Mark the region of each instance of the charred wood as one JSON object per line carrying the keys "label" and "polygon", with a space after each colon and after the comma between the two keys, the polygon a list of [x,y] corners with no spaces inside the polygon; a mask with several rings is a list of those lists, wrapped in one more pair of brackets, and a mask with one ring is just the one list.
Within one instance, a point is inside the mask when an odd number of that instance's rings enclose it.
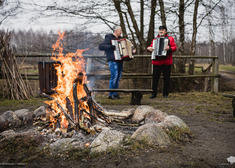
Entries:
{"label": "charred wood", "polygon": [[45,98],[46,98],[50,100],[54,100],[54,98],[50,96],[45,93],[41,93],[41,95]]}
{"label": "charred wood", "polygon": [[[73,106],[72,108],[71,102],[67,96],[66,99],[66,107],[69,113],[70,117],[73,117]],[[73,120],[74,120],[74,119],[73,118]]]}
{"label": "charred wood", "polygon": [[57,106],[59,107],[65,116],[67,120],[68,120],[71,125],[75,127],[76,125],[70,115],[68,115],[68,114],[58,102],[56,101]]}
{"label": "charred wood", "polygon": [[79,114],[79,110],[78,107],[79,101],[77,95],[77,83],[74,83],[73,86],[73,92],[74,106],[74,119],[75,123],[78,123],[78,119],[80,118]]}

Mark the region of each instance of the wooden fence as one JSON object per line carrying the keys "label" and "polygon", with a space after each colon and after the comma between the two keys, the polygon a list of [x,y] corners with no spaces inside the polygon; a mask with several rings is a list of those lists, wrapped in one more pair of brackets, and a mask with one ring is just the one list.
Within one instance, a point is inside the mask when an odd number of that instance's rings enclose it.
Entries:
{"label": "wooden fence", "polygon": [[[210,60],[210,63],[212,70],[210,74],[192,75],[172,75],[171,78],[210,78],[211,80],[211,91],[216,93],[218,92],[219,72],[218,57],[214,56],[193,56],[185,55],[181,56],[175,55],[174,54],[173,59],[181,58],[182,59],[205,59]],[[90,73],[93,58],[94,59],[103,59],[107,58],[104,56],[84,55],[83,55],[87,62],[86,70],[86,74],[88,78],[90,77],[97,76],[101,77],[103,79],[108,79],[110,75],[111,74],[100,74]],[[151,79],[152,77],[152,72],[150,73],[123,73],[122,78],[125,79]],[[32,54],[28,55],[27,54],[27,58],[38,58],[40,57],[42,62],[45,58],[50,58],[52,54],[43,54],[35,53],[37,54]],[[38,74],[34,74],[34,75],[27,74],[29,80],[39,80]],[[150,58],[150,55],[135,55],[134,59],[145,58]],[[25,58],[26,56],[18,55],[17,56],[18,58],[23,57]],[[22,74],[23,77],[26,74]]]}

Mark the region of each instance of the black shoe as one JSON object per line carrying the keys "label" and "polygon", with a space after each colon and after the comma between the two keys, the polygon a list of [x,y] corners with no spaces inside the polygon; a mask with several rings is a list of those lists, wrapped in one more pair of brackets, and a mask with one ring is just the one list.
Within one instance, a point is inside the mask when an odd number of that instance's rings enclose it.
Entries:
{"label": "black shoe", "polygon": [[154,94],[153,93],[150,97],[151,99],[156,98],[156,95]]}
{"label": "black shoe", "polygon": [[108,97],[110,98],[108,99],[114,99],[112,100],[119,99],[113,95]]}
{"label": "black shoe", "polygon": [[123,98],[118,95],[114,95],[114,97],[116,97],[117,99],[121,99]]}

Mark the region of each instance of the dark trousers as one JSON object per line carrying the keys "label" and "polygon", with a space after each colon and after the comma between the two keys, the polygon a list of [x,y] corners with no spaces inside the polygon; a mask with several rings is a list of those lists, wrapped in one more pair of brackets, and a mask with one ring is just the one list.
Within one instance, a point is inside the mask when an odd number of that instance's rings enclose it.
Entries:
{"label": "dark trousers", "polygon": [[157,95],[157,91],[158,85],[160,79],[161,71],[163,74],[163,79],[164,83],[163,92],[163,96],[168,96],[168,92],[170,85],[170,79],[171,69],[171,65],[153,65],[153,73],[152,84],[153,94],[156,95]]}

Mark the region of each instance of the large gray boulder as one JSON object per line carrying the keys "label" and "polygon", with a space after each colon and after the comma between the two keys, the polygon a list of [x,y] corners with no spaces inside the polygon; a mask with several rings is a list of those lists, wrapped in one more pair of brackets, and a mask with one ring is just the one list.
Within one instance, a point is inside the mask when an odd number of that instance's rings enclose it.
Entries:
{"label": "large gray boulder", "polygon": [[168,115],[168,117],[167,115],[163,121],[163,126],[166,128],[172,128],[177,127],[181,129],[182,130],[190,130],[188,126],[183,120],[178,117],[174,115]]}
{"label": "large gray boulder", "polygon": [[5,148],[9,145],[9,141],[11,146],[11,143],[13,143],[17,146],[16,147],[22,148],[20,147],[28,148],[34,146],[38,146],[47,140],[46,139],[46,138],[38,132],[36,131],[28,131],[24,132],[16,133],[12,130],[8,130],[3,132],[0,134],[1,139],[0,140],[0,149],[1,147],[5,147]]}
{"label": "large gray boulder", "polygon": [[15,124],[19,124],[19,120],[20,121],[17,115],[12,111],[7,111],[5,112],[1,115],[3,118],[5,120],[9,123]]}
{"label": "large gray boulder", "polygon": [[31,112],[27,109],[22,109],[18,110],[14,112],[19,119],[25,123],[27,123],[31,121],[33,121],[33,116],[32,112]]}
{"label": "large gray boulder", "polygon": [[155,123],[149,123],[140,127],[135,131],[131,137],[133,139],[146,142],[147,144],[161,146],[166,146],[170,144],[170,139],[166,132],[165,132],[159,124]]}
{"label": "large gray boulder", "polygon": [[40,107],[36,109],[33,113],[33,115],[35,118],[43,116],[46,116],[46,110],[45,106],[40,106]]}
{"label": "large gray boulder", "polygon": [[118,131],[114,130],[104,129],[98,136],[91,144],[91,152],[94,153],[102,152],[111,149],[120,148],[121,144],[122,143],[125,136],[126,135]]}
{"label": "large gray boulder", "polygon": [[8,126],[8,122],[4,119],[4,117],[0,115],[0,132],[5,131],[6,130]]}
{"label": "large gray boulder", "polygon": [[132,121],[135,123],[139,123],[145,119],[146,114],[152,112],[156,110],[153,108],[153,107],[145,105],[141,105],[143,106],[140,106],[136,109],[134,114],[132,118]]}
{"label": "large gray boulder", "polygon": [[150,112],[146,114],[145,119],[145,124],[150,123],[159,123],[163,121],[167,115],[167,114],[163,112],[160,110],[157,110]]}
{"label": "large gray boulder", "polygon": [[4,112],[1,116],[0,114],[0,131],[4,131],[5,130],[9,127],[14,126],[12,127],[16,127],[20,125],[21,125],[22,122],[21,121],[13,111],[8,111]]}
{"label": "large gray boulder", "polygon": [[53,153],[64,153],[71,150],[84,148],[84,143],[83,141],[79,141],[79,139],[75,138],[61,138],[63,139],[58,139],[58,140],[50,144],[50,148]]}

